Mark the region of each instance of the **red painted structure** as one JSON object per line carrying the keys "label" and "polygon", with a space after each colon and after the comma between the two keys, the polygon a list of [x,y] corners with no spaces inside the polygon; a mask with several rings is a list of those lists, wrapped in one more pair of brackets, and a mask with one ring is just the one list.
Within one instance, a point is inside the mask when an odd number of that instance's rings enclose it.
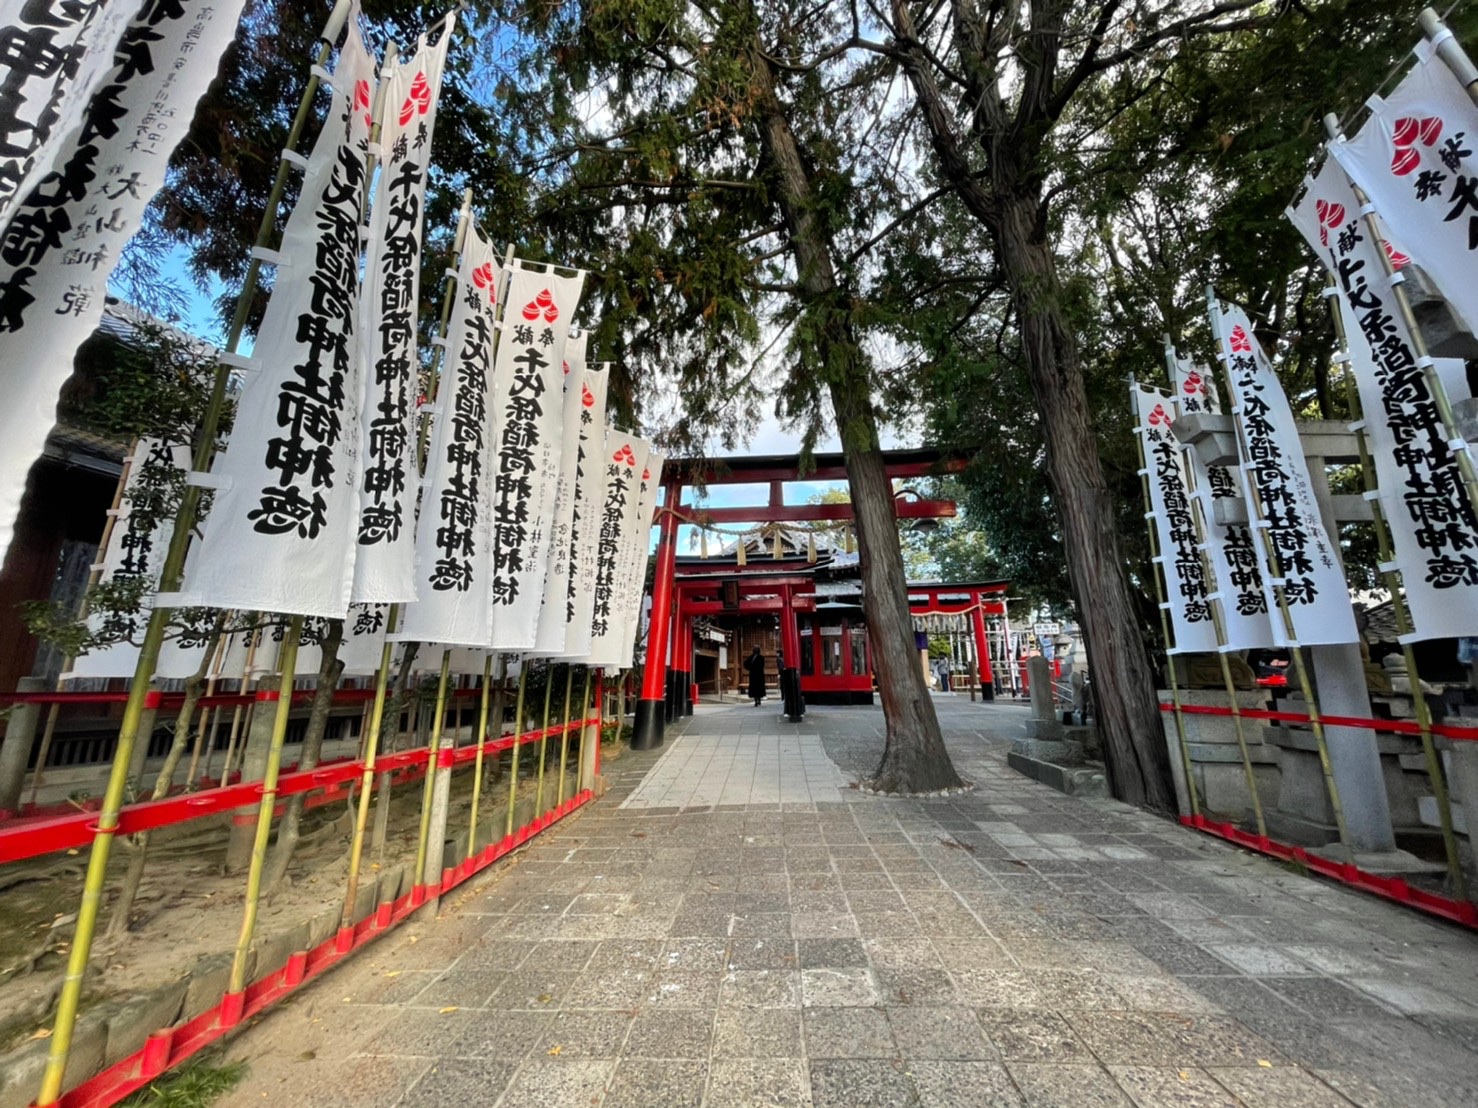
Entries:
{"label": "red painted structure", "polygon": [[[691,670],[669,664],[669,659],[692,658],[687,620],[674,620],[681,600],[676,591],[677,531],[684,518],[709,523],[762,523],[853,519],[850,504],[786,505],[783,499],[783,485],[798,481],[840,481],[848,476],[841,453],[813,455],[809,470],[803,474],[795,456],[765,456],[669,460],[664,475],[664,498],[656,519],[659,528],[645,666],[635,717],[632,748],[649,749],[661,745],[665,722],[681,710],[691,710]],[[684,488],[757,483],[770,485],[769,503],[765,506],[692,510],[681,505]],[[943,461],[935,450],[885,451],[887,475],[897,480],[961,470],[964,461]],[[896,517],[922,519],[954,516],[955,504],[947,501],[896,500]],[[781,621],[789,668],[795,668],[801,649],[793,619]]]}

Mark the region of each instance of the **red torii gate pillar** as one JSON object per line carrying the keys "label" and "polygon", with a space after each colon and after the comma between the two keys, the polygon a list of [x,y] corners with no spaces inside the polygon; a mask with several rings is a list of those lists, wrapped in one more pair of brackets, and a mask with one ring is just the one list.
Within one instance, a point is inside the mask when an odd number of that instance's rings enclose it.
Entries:
{"label": "red torii gate pillar", "polygon": [[680,502],[682,483],[675,481],[666,483],[657,547],[645,665],[639,698],[636,705],[631,748],[638,750],[654,749],[662,744],[668,699],[668,650],[672,643],[672,623],[677,544],[678,519],[675,513]]}
{"label": "red torii gate pillar", "polygon": [[993,669],[990,654],[982,597],[979,590],[974,590],[972,618],[978,669],[978,676],[983,700],[993,700],[995,694]]}

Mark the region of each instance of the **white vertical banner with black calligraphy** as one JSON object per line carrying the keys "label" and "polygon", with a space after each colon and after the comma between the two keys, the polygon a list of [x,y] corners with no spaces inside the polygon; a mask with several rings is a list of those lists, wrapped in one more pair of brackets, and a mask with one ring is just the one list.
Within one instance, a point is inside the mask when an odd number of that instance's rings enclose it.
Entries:
{"label": "white vertical banner with black calligraphy", "polygon": [[573,314],[578,306],[584,273],[564,277],[543,267],[531,270],[515,260],[511,273],[497,352],[493,391],[495,438],[493,449],[493,573],[491,603],[493,647],[501,651],[532,651],[535,646],[547,568],[558,481],[563,413],[563,353]]}
{"label": "white vertical banner with black calligraphy", "polygon": [[[1274,638],[1278,646],[1354,643],[1358,640],[1349,593],[1336,551],[1326,532],[1291,408],[1273,369],[1253,335],[1251,323],[1240,307],[1218,304],[1211,309],[1212,331],[1225,362],[1233,419],[1237,426],[1249,518],[1255,531],[1265,529],[1269,543],[1256,543]],[[1293,628],[1291,644],[1274,591],[1280,584]],[[1267,545],[1271,546],[1277,564],[1269,565]]]}
{"label": "white vertical banner with black calligraphy", "polygon": [[652,521],[666,457],[653,449],[649,453],[643,470],[636,516],[631,539],[626,590],[622,606],[626,626],[621,656],[624,661],[633,660],[636,642],[642,623],[644,589],[649,558]]}
{"label": "white vertical banner with black calligraphy", "polygon": [[1316,176],[1306,182],[1304,194],[1288,213],[1335,281],[1370,452],[1376,471],[1380,505],[1389,527],[1414,631],[1408,641],[1478,635],[1478,519],[1422,367],[1355,195],[1339,163],[1328,158]]}
{"label": "white vertical banner with black calligraphy", "polygon": [[448,327],[428,453],[424,492],[417,528],[416,580],[417,600],[406,607],[396,640],[483,647],[489,642],[489,613],[492,560],[490,548],[491,466],[491,384],[497,313],[497,253],[469,221],[457,274],[454,304]]}
{"label": "white vertical banner with black calligraphy", "polygon": [[1219,649],[1204,562],[1197,548],[1197,536],[1187,484],[1184,456],[1170,426],[1176,415],[1174,401],[1156,389],[1134,384],[1131,391],[1136,419],[1135,433],[1140,437],[1150,498],[1150,524],[1158,541],[1157,557],[1165,587],[1165,603],[1174,641],[1166,650],[1172,654],[1214,651]]}
{"label": "white vertical banner with black calligraphy", "polygon": [[0,8],[0,231],[4,228],[19,201],[55,167],[56,157],[86,113],[91,97],[113,68],[118,45],[130,21],[140,10],[139,0],[7,0]]}
{"label": "white vertical banner with black calligraphy", "polygon": [[[1417,48],[1417,64],[1388,97],[1367,100],[1371,115],[1355,138],[1330,143],[1330,152],[1367,196],[1403,248],[1430,277],[1471,329],[1478,323],[1478,173],[1478,108],[1446,64],[1424,43]],[[1358,205],[1348,209],[1351,216],[1358,216]]]}
{"label": "white vertical banner with black calligraphy", "polygon": [[650,446],[640,438],[611,429],[607,433],[601,458],[604,477],[598,521],[597,564],[592,589],[594,599],[591,628],[591,650],[582,660],[588,665],[612,667],[628,666],[631,658],[622,655],[626,634],[626,622],[622,609],[624,603],[633,532],[636,528],[641,496],[641,475],[646,466]]}
{"label": "white vertical banner with black calligraphy", "polygon": [[[106,550],[100,552],[100,584],[119,586],[133,581],[141,591],[138,609],[132,612],[92,610],[87,619],[89,631],[115,641],[77,657],[63,680],[134,676],[140,643],[152,609],[152,601],[173,527],[173,517],[160,512],[158,502],[189,468],[191,454],[187,445],[170,445],[154,439],[140,439],[135,445],[124,490]],[[156,674],[163,678],[184,678],[196,672],[202,650],[180,642],[179,627],[174,627],[162,651]]]}
{"label": "white vertical banner with black calligraphy", "polygon": [[587,364],[580,400],[581,407],[568,554],[571,568],[566,584],[563,606],[566,626],[564,656],[582,658],[591,650],[591,628],[595,601],[593,586],[597,573],[597,552],[600,536],[600,516],[605,488],[606,471],[603,463],[607,396],[610,371],[610,363]]}
{"label": "white vertical banner with black calligraphy", "polygon": [[[1237,514],[1246,514],[1239,472],[1228,466],[1207,466],[1193,447],[1183,447],[1202,521],[1201,536],[1212,573],[1213,594],[1219,598],[1224,640],[1222,651],[1237,651],[1274,645],[1266,595],[1261,578],[1259,556],[1252,531],[1245,523],[1219,521],[1227,506],[1235,506]],[[1181,415],[1221,414],[1221,401],[1213,375],[1205,368],[1173,355],[1171,375]]]}
{"label": "white vertical banner with black calligraphy", "polygon": [[216,75],[220,57],[232,39],[244,0],[149,0],[123,33],[113,64],[88,102],[84,120],[56,151],[53,170],[17,201],[0,240],[0,471],[0,559],[8,549],[28,474],[56,420],[55,406],[61,385],[72,373],[75,350],[97,329],[104,307],[108,277],[164,178],[169,158],[191,122],[197,102]]}
{"label": "white vertical banner with black calligraphy", "polygon": [[588,389],[586,359],[587,337],[584,333],[567,338],[563,359],[564,385],[558,478],[548,552],[548,566],[534,652],[542,656],[557,656],[566,652],[567,624],[567,594],[571,583],[573,510],[581,448],[581,417],[589,413],[584,398],[593,399]]}
{"label": "white vertical banner with black calligraphy", "polygon": [[299,201],[286,223],[276,279],[245,378],[229,443],[211,467],[220,485],[203,526],[203,539],[190,553],[183,592],[194,602],[227,608],[338,618],[347,612],[355,557],[359,379],[357,297],[365,164],[375,66],[352,20],[335,75],[328,119],[308,160]]}
{"label": "white vertical banner with black calligraphy", "polygon": [[419,280],[422,260],[424,196],[446,52],[456,22],[449,15],[434,46],[423,36],[413,54],[382,71],[383,118],[381,122],[379,171],[375,182],[361,303],[362,435],[359,515],[352,595],[355,602],[398,603],[416,599],[417,424]]}

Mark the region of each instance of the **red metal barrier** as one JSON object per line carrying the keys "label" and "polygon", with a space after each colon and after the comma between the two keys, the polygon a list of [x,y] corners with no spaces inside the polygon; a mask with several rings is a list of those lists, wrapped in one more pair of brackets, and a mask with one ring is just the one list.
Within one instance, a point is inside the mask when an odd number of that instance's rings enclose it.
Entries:
{"label": "red metal barrier", "polygon": [[[315,948],[293,954],[284,965],[249,985],[241,994],[226,994],[219,1004],[182,1025],[154,1032],[139,1051],[64,1094],[58,1103],[62,1108],[107,1108],[232,1031],[240,1024],[345,960],[350,955],[404,921],[432,895],[445,894],[594,798],[592,791],[586,790],[488,847],[470,861],[446,871],[438,885],[417,887],[390,903],[383,903],[363,921],[334,935]],[[538,739],[544,732],[533,732],[518,736],[519,744]],[[512,737],[501,742],[500,750],[514,746]]]}
{"label": "red metal barrier", "polygon": [[[117,834],[134,834],[256,804],[262,795],[261,782],[248,782],[124,806],[120,814]],[[96,831],[96,813],[78,812],[50,818],[12,820],[0,826],[0,864],[90,844]],[[278,785],[278,799],[318,789],[336,788],[362,777],[364,761],[352,760],[281,775]],[[423,774],[430,754],[427,747],[379,757],[375,765],[376,773]],[[484,752],[491,755],[562,733],[564,725],[525,732],[516,737],[506,736],[486,743]],[[476,758],[477,743],[447,749],[456,765]],[[570,721],[568,729],[574,731],[599,723],[595,717],[581,721]]]}
{"label": "red metal barrier", "polygon": [[[1420,735],[1421,727],[1413,720],[1381,720],[1320,714],[1319,721],[1322,725],[1361,728],[1410,735]],[[1309,720],[1307,713],[1241,708],[1239,714],[1244,718],[1307,724]],[[1433,735],[1461,741],[1478,741],[1478,728],[1434,723],[1429,729]],[[1181,705],[1179,710],[1185,714],[1229,717],[1233,715],[1230,707],[1215,705]],[[1162,712],[1176,712],[1175,704],[1161,701],[1160,708]]]}
{"label": "red metal barrier", "polygon": [[[46,692],[0,692],[0,704],[25,703],[71,705],[104,704],[123,704],[128,700],[129,692],[81,692],[50,691]],[[196,701],[199,708],[245,706],[260,700],[277,700],[280,694],[274,689],[241,694],[222,694],[202,696]],[[185,694],[181,692],[169,693],[155,691],[150,694],[145,706],[162,710],[177,709],[183,705]],[[333,699],[333,704],[371,701],[375,694],[374,688],[336,690]],[[481,687],[448,689],[448,696],[455,699],[481,696]],[[307,704],[317,694],[312,688],[292,692],[293,704]]]}

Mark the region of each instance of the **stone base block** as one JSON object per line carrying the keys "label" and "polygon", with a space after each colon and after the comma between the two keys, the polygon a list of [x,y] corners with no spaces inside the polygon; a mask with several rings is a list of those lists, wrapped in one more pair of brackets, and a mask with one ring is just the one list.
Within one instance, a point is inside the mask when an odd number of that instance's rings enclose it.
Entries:
{"label": "stone base block", "polygon": [[1012,752],[1031,759],[1066,766],[1074,766],[1082,764],[1084,760],[1084,752],[1082,744],[1076,741],[1056,741],[1032,738],[1014,740],[1012,747]]}
{"label": "stone base block", "polygon": [[1065,766],[1052,761],[1037,759],[1013,749],[1008,755],[1008,764],[1018,772],[1067,795],[1107,798],[1109,794],[1106,777],[1102,766]]}

